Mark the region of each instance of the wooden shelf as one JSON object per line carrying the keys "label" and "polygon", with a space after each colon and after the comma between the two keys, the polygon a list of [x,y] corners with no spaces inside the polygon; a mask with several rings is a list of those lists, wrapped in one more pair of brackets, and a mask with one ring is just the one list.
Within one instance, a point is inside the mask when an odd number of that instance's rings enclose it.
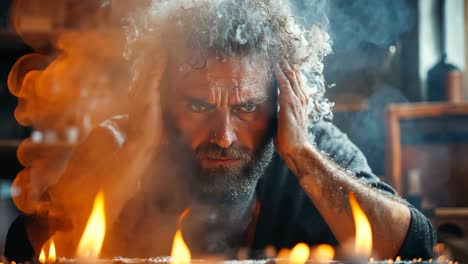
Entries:
{"label": "wooden shelf", "polygon": [[457,216],[462,217],[467,217],[468,219],[468,207],[442,207],[440,208],[436,208],[435,213],[436,216],[443,217],[453,217]]}
{"label": "wooden shelf", "polygon": [[22,141],[21,139],[17,139],[15,140],[0,140],[0,148],[18,148],[18,147]]}
{"label": "wooden shelf", "polygon": [[[55,142],[49,143],[44,142],[33,144],[28,144],[27,148],[33,148],[31,149],[38,148],[61,149],[68,149],[72,148],[76,146],[76,144],[72,144],[67,142],[59,141]],[[16,154],[16,151],[20,145],[23,141],[24,140],[18,139],[14,140],[0,140],[0,155],[5,155],[5,153],[11,153],[14,151]]]}
{"label": "wooden shelf", "polygon": [[468,112],[468,102],[455,103],[447,102],[430,103],[426,102],[420,103],[394,104],[389,105],[388,110],[389,114],[403,119],[408,118],[418,118],[435,117],[439,117],[447,115],[458,115],[456,114],[466,115]]}

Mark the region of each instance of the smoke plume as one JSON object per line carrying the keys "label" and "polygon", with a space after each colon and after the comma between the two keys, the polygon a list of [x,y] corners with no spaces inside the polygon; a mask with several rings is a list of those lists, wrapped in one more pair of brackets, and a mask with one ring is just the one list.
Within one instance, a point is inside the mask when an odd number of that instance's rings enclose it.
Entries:
{"label": "smoke plume", "polygon": [[[164,174],[156,173],[156,166],[161,163],[160,145],[164,145],[162,123],[161,101],[159,89],[170,56],[189,50],[215,49],[218,56],[228,58],[247,50],[253,50],[273,64],[285,58],[302,69],[307,78],[308,92],[312,102],[309,108],[311,123],[331,115],[331,104],[323,96],[325,89],[322,60],[331,50],[329,35],[319,26],[305,27],[295,21],[287,1],[236,0],[196,1],[183,0],[177,1],[81,1],[65,7],[58,3],[46,7],[27,0],[17,0],[12,9],[12,21],[16,30],[38,53],[27,55],[17,61],[9,75],[8,84],[10,91],[19,101],[14,115],[20,124],[34,129],[31,137],[23,141],[18,151],[18,157],[24,168],[17,176],[13,184],[20,192],[14,199],[15,205],[25,213],[39,215],[50,220],[52,230],[57,231],[54,237],[60,256],[72,256],[90,213],[94,197],[99,190],[104,191],[108,225],[128,231],[126,235],[132,235],[133,229],[139,229],[141,247],[148,247],[152,254],[160,252],[152,247],[167,247],[169,243],[163,243],[155,236],[172,232],[176,221],[159,214],[160,207],[153,207],[156,195],[182,189],[181,184]],[[121,216],[134,214],[134,222],[125,222]],[[178,208],[177,192],[168,202]],[[156,222],[168,224],[168,228],[153,229]],[[128,209],[129,202],[148,198]],[[172,170],[177,164],[166,164],[166,170]],[[34,246],[41,244],[32,236]],[[115,244],[111,237],[104,243]],[[124,250],[128,241],[120,241]],[[145,255],[137,250],[134,254]]]}

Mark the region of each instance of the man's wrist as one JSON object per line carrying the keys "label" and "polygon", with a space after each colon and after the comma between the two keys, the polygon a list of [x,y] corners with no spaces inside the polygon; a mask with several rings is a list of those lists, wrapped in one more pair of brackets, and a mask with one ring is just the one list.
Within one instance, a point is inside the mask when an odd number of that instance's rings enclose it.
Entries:
{"label": "man's wrist", "polygon": [[284,153],[280,153],[283,159],[291,170],[299,179],[309,174],[313,173],[314,168],[317,169],[317,163],[319,159],[320,151],[313,144],[309,142],[305,142],[304,144],[298,145],[290,148],[286,151]]}

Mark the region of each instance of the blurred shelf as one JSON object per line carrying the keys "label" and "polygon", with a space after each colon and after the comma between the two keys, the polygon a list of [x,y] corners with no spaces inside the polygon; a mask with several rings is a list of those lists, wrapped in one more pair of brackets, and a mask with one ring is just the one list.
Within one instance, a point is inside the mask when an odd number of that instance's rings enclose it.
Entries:
{"label": "blurred shelf", "polygon": [[7,148],[18,148],[18,147],[22,141],[21,139],[17,139],[15,140],[0,140],[0,148],[4,149]]}
{"label": "blurred shelf", "polygon": [[16,152],[21,142],[21,140],[0,140],[0,161],[4,164],[0,164],[0,168],[1,167],[12,165],[11,162],[17,162]]}
{"label": "blurred shelf", "polygon": [[438,216],[442,217],[446,216],[451,217],[457,216],[462,217],[467,217],[468,219],[468,207],[441,207],[435,209],[435,215]]}
{"label": "blurred shelf", "polygon": [[409,103],[393,104],[389,105],[387,111],[393,116],[401,118],[413,118],[436,117],[440,117],[448,115],[466,115],[468,112],[468,102],[463,102],[456,103],[450,102],[429,102]]}
{"label": "blurred shelf", "polygon": [[[64,141],[55,141],[53,142],[43,142],[32,144],[28,144],[29,149],[30,148],[52,148],[50,149],[57,148],[72,148],[76,146],[76,144],[71,143]],[[16,150],[23,141],[28,139],[15,139],[11,140],[0,140],[0,153],[1,155],[1,150],[5,150],[12,149]]]}

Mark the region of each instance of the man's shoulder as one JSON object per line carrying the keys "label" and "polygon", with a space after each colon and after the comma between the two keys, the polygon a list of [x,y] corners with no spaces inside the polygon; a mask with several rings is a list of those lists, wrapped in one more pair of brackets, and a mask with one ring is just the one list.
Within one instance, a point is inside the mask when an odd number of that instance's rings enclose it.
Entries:
{"label": "man's shoulder", "polygon": [[316,144],[318,145],[323,142],[328,142],[332,140],[344,140],[349,141],[349,140],[346,134],[341,131],[338,127],[334,125],[331,121],[322,120],[312,125],[308,130],[309,135],[310,135]]}

